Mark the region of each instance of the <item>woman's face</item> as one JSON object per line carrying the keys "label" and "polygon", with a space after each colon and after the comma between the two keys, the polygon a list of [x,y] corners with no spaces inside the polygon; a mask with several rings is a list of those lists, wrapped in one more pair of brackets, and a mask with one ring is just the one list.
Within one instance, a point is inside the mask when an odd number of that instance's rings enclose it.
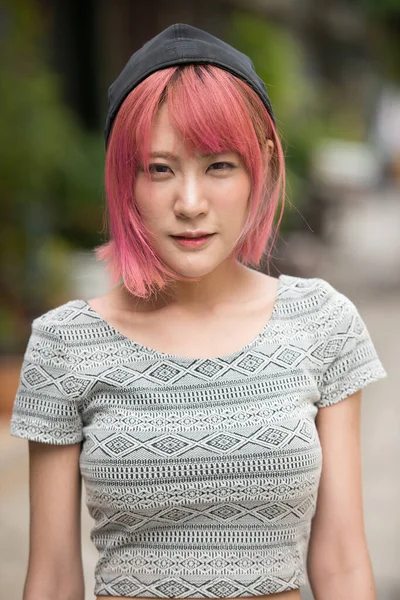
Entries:
{"label": "woman's face", "polygon": [[[145,223],[152,235],[152,245],[160,259],[174,272],[185,277],[202,277],[211,272],[230,255],[243,228],[246,219],[251,186],[250,178],[239,155],[233,152],[209,156],[195,155],[190,157],[182,142],[171,125],[165,102],[160,109],[152,128],[150,164],[151,180],[148,181],[142,168],[138,171],[134,191],[138,207]],[[177,237],[190,235],[191,232],[197,236],[201,233],[210,234],[206,239],[188,242]]]}

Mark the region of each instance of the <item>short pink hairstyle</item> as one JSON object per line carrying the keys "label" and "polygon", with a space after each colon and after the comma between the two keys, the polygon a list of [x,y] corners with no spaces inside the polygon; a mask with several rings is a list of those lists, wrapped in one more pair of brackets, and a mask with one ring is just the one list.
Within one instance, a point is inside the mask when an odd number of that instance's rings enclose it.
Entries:
{"label": "short pink hairstyle", "polygon": [[[145,298],[166,285],[168,281],[183,279],[160,260],[151,244],[151,234],[146,228],[135,202],[134,191],[136,174],[140,164],[148,165],[152,123],[161,105],[167,101],[170,120],[189,150],[207,153],[236,152],[241,156],[251,180],[251,193],[247,218],[242,232],[233,251],[233,256],[242,263],[258,267],[265,252],[269,256],[276,237],[283,214],[285,194],[285,167],[282,147],[271,117],[257,94],[243,81],[223,69],[209,65],[186,65],[167,68],[156,72],[148,77],[129,93],[117,113],[108,143],[105,165],[105,183],[110,241],[95,248],[96,259],[105,262],[114,284],[122,278],[125,287],[135,296]],[[268,140],[273,140],[274,148],[267,169],[264,149]],[[281,199],[281,210],[275,229],[274,220]]]}

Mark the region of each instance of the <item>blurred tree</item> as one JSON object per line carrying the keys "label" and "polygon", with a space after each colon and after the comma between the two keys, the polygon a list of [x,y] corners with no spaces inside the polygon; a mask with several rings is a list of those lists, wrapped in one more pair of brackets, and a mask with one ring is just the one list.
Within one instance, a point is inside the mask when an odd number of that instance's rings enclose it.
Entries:
{"label": "blurred tree", "polygon": [[379,0],[379,3],[375,0],[361,0],[360,6],[365,9],[367,13],[372,14],[376,16],[381,16],[385,17],[394,12],[400,13],[399,0]]}
{"label": "blurred tree", "polygon": [[231,42],[251,58],[257,72],[266,84],[273,107],[284,148],[286,157],[288,184],[288,204],[296,207],[298,211],[285,210],[281,228],[283,232],[298,227],[300,219],[307,200],[305,189],[311,151],[316,141],[322,133],[323,127],[317,112],[313,111],[315,100],[315,91],[306,75],[306,64],[301,45],[288,30],[257,15],[235,11],[231,21]]}
{"label": "blurred tree", "polygon": [[[0,222],[0,252],[4,258],[0,267],[0,320],[1,352],[13,352],[23,341],[31,318],[47,307],[52,306],[62,299],[66,289],[66,255],[73,246],[91,247],[98,242],[98,231],[102,225],[102,174],[104,155],[102,135],[86,133],[60,99],[59,80],[46,64],[43,48],[45,37],[44,27],[36,6],[30,0],[16,0],[1,9],[0,78],[2,89],[0,97],[0,165],[2,218]],[[15,323],[11,332],[9,322]]]}
{"label": "blurred tree", "polygon": [[400,83],[400,0],[381,0],[378,2],[374,0],[361,0],[361,5],[365,12],[369,24],[370,34],[369,39],[374,51],[375,57],[378,58],[379,67],[383,74],[390,79]]}
{"label": "blurred tree", "polygon": [[[288,209],[292,203],[297,210],[286,210],[282,225],[283,232],[310,227],[317,234],[324,236],[324,219],[325,201],[316,185],[310,177],[310,168],[314,150],[323,137],[353,141],[367,141],[371,115],[375,111],[376,98],[368,87],[377,73],[376,58],[380,51],[369,47],[368,26],[378,28],[381,49],[386,48],[391,57],[381,55],[380,68],[400,70],[399,52],[393,50],[399,46],[400,35],[390,35],[384,44],[385,32],[399,31],[400,0],[383,0],[382,4],[369,0],[359,0],[358,5],[350,2],[346,11],[346,0],[332,0],[325,6],[317,0],[311,0],[301,13],[301,21],[293,25],[293,13],[287,14],[287,24],[278,24],[264,15],[241,11],[235,12],[231,21],[231,42],[250,56],[258,73],[266,83],[277,119],[278,130],[282,129],[288,176]],[[373,18],[374,10],[377,17],[376,24]],[[393,24],[387,23],[389,14]]]}

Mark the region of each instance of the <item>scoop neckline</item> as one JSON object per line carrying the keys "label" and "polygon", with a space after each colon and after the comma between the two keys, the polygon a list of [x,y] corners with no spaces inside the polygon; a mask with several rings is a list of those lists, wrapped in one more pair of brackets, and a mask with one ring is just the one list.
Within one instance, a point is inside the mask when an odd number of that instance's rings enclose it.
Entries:
{"label": "scoop neckline", "polygon": [[261,339],[265,336],[279,312],[280,304],[280,296],[282,291],[285,274],[281,274],[277,277],[278,281],[276,295],[272,311],[267,321],[255,337],[248,343],[237,350],[225,355],[201,357],[193,357],[181,356],[170,353],[166,353],[141,343],[127,336],[118,330],[104,319],[87,301],[82,299],[73,300],[70,302],[84,302],[87,311],[93,315],[95,315],[99,322],[103,323],[107,328],[111,332],[127,345],[132,345],[144,353],[157,357],[163,360],[172,360],[178,362],[184,362],[195,363],[207,361],[214,361],[229,362],[256,346]]}

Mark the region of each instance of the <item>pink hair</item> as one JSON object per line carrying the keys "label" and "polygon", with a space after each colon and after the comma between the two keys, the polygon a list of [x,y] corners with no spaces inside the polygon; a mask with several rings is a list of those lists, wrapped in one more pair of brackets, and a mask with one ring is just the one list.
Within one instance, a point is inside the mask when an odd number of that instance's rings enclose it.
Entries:
{"label": "pink hair", "polygon": [[[285,194],[285,167],[282,146],[271,118],[259,97],[246,83],[224,70],[210,65],[187,65],[179,67],[172,67],[155,72],[138,85],[125,99],[116,116],[108,143],[105,166],[105,184],[109,217],[110,241],[94,249],[97,260],[106,262],[114,285],[122,277],[125,287],[135,296],[146,298],[155,290],[163,288],[169,280],[185,279],[170,270],[158,257],[151,244],[151,234],[143,223],[134,198],[135,176],[140,163],[148,165],[152,123],[162,103],[167,100],[170,121],[189,149],[206,153],[234,151],[240,154],[251,179],[251,195],[246,223],[233,251],[233,256],[242,263],[257,267],[266,251],[273,246],[283,214]],[[275,144],[267,168],[264,149],[269,138]],[[280,199],[281,211],[274,231],[274,219]]]}

